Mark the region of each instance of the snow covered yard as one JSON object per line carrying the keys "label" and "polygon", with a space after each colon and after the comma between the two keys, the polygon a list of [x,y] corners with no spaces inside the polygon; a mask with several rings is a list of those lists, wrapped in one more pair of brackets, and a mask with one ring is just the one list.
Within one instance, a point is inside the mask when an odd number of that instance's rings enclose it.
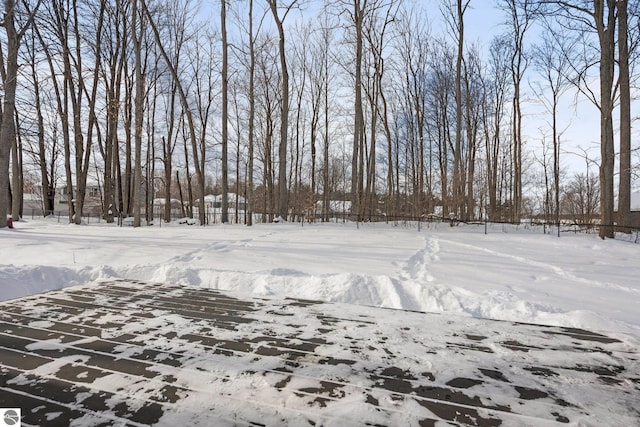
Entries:
{"label": "snow covered yard", "polygon": [[485,236],[483,226],[425,225],[421,228],[380,224],[310,224],[261,224],[250,228],[236,225],[200,227],[192,226],[157,226],[137,228],[101,225],[77,226],[58,223],[54,220],[36,220],[17,224],[16,230],[0,230],[0,301],[102,279],[120,278],[199,286],[232,291],[242,295],[288,297],[434,312],[443,312],[478,317],[564,326],[640,335],[640,245],[611,240],[603,241],[592,235],[564,233],[560,238],[523,227],[491,226]]}
{"label": "snow covered yard", "polygon": [[[89,427],[103,422],[130,425],[240,425],[259,422],[269,425],[361,425],[365,422],[388,425],[452,422],[468,425],[632,425],[640,420],[639,350],[640,344],[640,245],[569,233],[559,238],[525,227],[491,226],[486,235],[482,226],[360,224],[268,224],[253,226],[172,226],[136,228],[101,225],[77,226],[37,220],[18,223],[16,230],[0,230],[0,314],[0,406],[22,408],[24,425],[55,423]],[[556,326],[490,321],[485,318]],[[414,311],[384,310],[380,306]]]}

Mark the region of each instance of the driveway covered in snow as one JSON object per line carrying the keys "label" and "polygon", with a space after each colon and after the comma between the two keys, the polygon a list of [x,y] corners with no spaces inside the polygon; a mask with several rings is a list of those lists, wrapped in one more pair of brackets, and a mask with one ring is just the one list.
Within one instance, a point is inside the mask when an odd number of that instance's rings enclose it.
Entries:
{"label": "driveway covered in snow", "polygon": [[573,328],[545,326],[295,299],[250,298],[198,287],[116,280],[69,288],[0,303],[0,408],[20,408],[23,425],[336,425],[432,425],[439,421],[482,426],[546,425],[587,422],[591,425],[637,425],[640,420],[640,365],[638,348],[622,334],[608,335]]}

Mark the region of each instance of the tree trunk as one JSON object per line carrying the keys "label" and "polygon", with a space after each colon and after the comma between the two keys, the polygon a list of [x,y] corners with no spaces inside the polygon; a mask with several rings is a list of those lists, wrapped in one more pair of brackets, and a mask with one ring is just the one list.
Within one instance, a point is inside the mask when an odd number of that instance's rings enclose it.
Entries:
{"label": "tree trunk", "polygon": [[[121,200],[121,194],[118,190],[119,157],[118,136],[118,127],[120,107],[120,97],[124,65],[127,56],[122,52],[124,45],[123,38],[118,31],[118,38],[116,41],[116,49],[109,65],[109,75],[110,79],[107,83],[106,95],[107,101],[107,129],[105,137],[104,164],[104,193],[105,199],[103,217],[109,223],[113,223],[115,213],[120,207],[117,201]],[[119,4],[116,12],[120,15],[124,14]]]}
{"label": "tree trunk", "polygon": [[455,97],[456,111],[455,136],[454,159],[453,182],[453,203],[452,207],[453,211],[458,218],[461,214],[463,193],[462,189],[463,173],[462,148],[462,121],[463,117],[462,104],[462,69],[464,42],[464,14],[469,3],[468,1],[463,5],[463,0],[457,0],[457,28],[458,32],[457,36],[457,51],[455,73]]}
{"label": "tree trunk", "polygon": [[[47,216],[52,214],[55,207],[55,188],[52,187],[53,180],[49,179],[47,164],[45,138],[44,119],[42,109],[40,91],[40,85],[35,64],[35,46],[31,46],[30,53],[32,61],[31,74],[34,84],[34,102],[36,109],[37,130],[38,142],[38,161],[40,170],[41,186],[43,205],[43,216]],[[50,155],[55,159],[55,149]]]}
{"label": "tree trunk", "polygon": [[10,211],[10,206],[9,201],[10,197],[9,162],[11,149],[15,142],[16,137],[14,116],[15,110],[15,100],[17,83],[19,35],[15,27],[14,19],[15,1],[11,0],[5,0],[4,26],[6,31],[7,43],[6,72],[4,80],[4,98],[0,128],[0,228],[7,226],[7,215]]}
{"label": "tree trunk", "polygon": [[600,46],[600,73],[601,121],[601,163],[600,167],[601,217],[601,224],[599,234],[601,238],[614,238],[613,216],[614,200],[614,186],[613,182],[615,158],[614,145],[614,133],[612,116],[613,106],[612,90],[614,79],[614,68],[615,60],[614,56],[615,38],[615,6],[616,0],[594,0],[594,13]]}
{"label": "tree trunk", "polygon": [[279,18],[277,7],[277,0],[269,0],[269,4],[278,30],[279,38],[279,52],[281,71],[281,84],[282,96],[280,112],[280,139],[278,153],[279,166],[278,173],[278,198],[279,202],[278,211],[278,215],[286,220],[288,216],[288,199],[287,176],[287,154],[288,132],[289,100],[289,75],[287,65],[285,46],[285,34],[283,24],[284,18]]}
{"label": "tree trunk", "polygon": [[125,100],[124,113],[125,142],[124,177],[122,198],[124,207],[124,215],[129,216],[133,213],[132,209],[133,205],[132,188],[133,190],[132,153],[132,134],[135,133],[135,128],[132,133],[132,126],[135,126],[134,121],[134,115],[131,101],[135,98],[133,85],[134,83],[129,76],[127,61],[125,63]]}
{"label": "tree trunk", "polygon": [[514,222],[519,223],[521,219],[521,214],[523,198],[522,189],[522,150],[523,146],[522,131],[521,84],[527,65],[525,57],[524,37],[531,24],[535,11],[531,10],[535,7],[535,2],[531,0],[502,0],[510,14],[513,40],[513,50],[511,58],[511,71],[514,94],[512,102],[513,110],[512,133],[513,142],[512,159],[513,166],[512,207],[511,217]]}
{"label": "tree trunk", "polygon": [[323,86],[324,108],[324,129],[323,152],[323,221],[329,222],[330,200],[330,193],[332,189],[330,184],[329,161],[329,147],[330,143],[329,132],[329,75],[329,57],[328,53],[329,47],[329,36],[325,27],[323,41],[327,51],[324,55],[323,68],[324,88]]}
{"label": "tree trunk", "polygon": [[132,15],[132,25],[131,32],[132,36],[135,61],[135,86],[134,109],[134,145],[135,149],[134,160],[133,201],[134,227],[140,227],[141,223],[142,175],[142,156],[141,152],[142,148],[143,110],[144,107],[145,89],[142,58],[141,57],[141,39],[144,32],[144,28],[143,21],[139,15],[138,10],[138,0],[133,0]]}
{"label": "tree trunk", "polygon": [[354,131],[352,157],[351,195],[352,213],[356,213],[356,220],[359,221],[361,197],[362,178],[361,159],[363,154],[364,118],[362,103],[362,70],[363,48],[363,27],[364,11],[361,7],[360,1],[354,1],[354,12],[353,17],[355,28],[356,46],[355,69],[355,98]]}
{"label": "tree trunk", "polygon": [[228,193],[229,189],[228,180],[228,92],[228,51],[226,21],[226,0],[221,0],[221,25],[222,47],[222,70],[221,74],[222,82],[222,115],[221,119],[222,133],[221,161],[222,185],[222,195],[221,208],[222,212],[221,221],[224,224],[228,223]]}
{"label": "tree trunk", "polygon": [[253,0],[249,0],[249,52],[250,56],[249,75],[249,121],[248,136],[249,140],[248,167],[248,186],[246,203],[247,223],[248,227],[253,225],[254,194],[254,148],[255,114],[255,44],[253,30]]}
{"label": "tree trunk", "polygon": [[[619,67],[620,109],[620,174],[618,196],[618,215],[617,220],[618,224],[624,227],[630,225],[631,165],[631,108],[630,85],[629,55],[628,36],[628,13],[627,9],[628,0],[618,0],[617,4],[618,12],[618,33]],[[630,232],[630,229],[624,228],[621,230],[625,232]]]}
{"label": "tree trunk", "polygon": [[11,209],[13,221],[18,221],[21,219],[22,215],[24,193],[23,188],[23,174],[22,151],[22,147],[20,135],[20,129],[17,116],[14,111],[15,126],[16,132],[11,150],[12,164],[12,205]]}

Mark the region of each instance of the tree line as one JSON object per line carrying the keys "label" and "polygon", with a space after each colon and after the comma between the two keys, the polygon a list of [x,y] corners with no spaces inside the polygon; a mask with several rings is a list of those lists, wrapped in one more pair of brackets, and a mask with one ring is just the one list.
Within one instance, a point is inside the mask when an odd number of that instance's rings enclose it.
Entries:
{"label": "tree line", "polygon": [[[209,0],[5,0],[0,71],[3,83],[0,150],[0,227],[7,225],[4,212],[19,220],[23,212],[25,188],[37,188],[45,215],[54,210],[57,192],[64,188],[71,222],[80,223],[90,183],[98,183],[101,215],[111,223],[117,215],[133,216],[135,226],[153,213],[154,198],[164,198],[163,220],[171,220],[172,199],[179,199],[184,214],[205,221],[205,194],[222,193],[222,221],[227,222],[229,192],[245,197],[248,224],[257,212],[266,220],[305,213],[327,219],[333,200],[349,201],[351,213],[360,221],[381,215],[438,216],[516,222],[535,213],[557,223],[565,213],[581,211],[586,220],[599,213],[601,237],[614,237],[613,223],[628,223],[635,148],[632,144],[632,103],[636,88],[640,5],[626,0],[494,0],[503,20],[500,33],[484,44],[469,39],[465,23],[471,7],[487,7],[485,0],[441,0],[437,13],[420,2],[393,0]],[[564,124],[560,101],[573,95],[589,99],[600,114],[600,156],[586,156],[586,173],[570,173],[562,167]],[[531,97],[545,110],[539,136],[525,133]]]}

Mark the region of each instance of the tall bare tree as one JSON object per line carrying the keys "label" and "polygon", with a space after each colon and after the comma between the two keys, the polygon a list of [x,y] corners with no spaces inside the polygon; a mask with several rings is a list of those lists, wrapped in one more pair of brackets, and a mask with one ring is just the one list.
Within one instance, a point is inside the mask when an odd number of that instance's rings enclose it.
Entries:
{"label": "tall bare tree", "polygon": [[[364,37],[363,33],[365,14],[368,7],[368,0],[345,0],[345,8],[346,12],[349,16],[354,28],[355,48],[354,75],[354,124],[353,141],[351,165],[351,196],[352,212],[356,213],[359,220],[362,200],[364,156],[364,129],[365,129],[363,108],[362,93],[363,51],[363,45]],[[350,2],[350,11],[347,7]]]}
{"label": "tall bare tree", "polygon": [[537,13],[537,0],[499,0],[499,4],[506,9],[508,16],[506,25],[508,26],[511,43],[511,72],[513,88],[512,111],[513,117],[512,121],[513,157],[512,221],[520,222],[523,198],[522,190],[523,182],[523,157],[522,112],[521,91],[522,81],[529,62],[528,58],[525,52],[525,37],[532,24]]}
{"label": "tall bare tree", "polygon": [[[52,215],[55,208],[55,181],[56,169],[59,153],[55,126],[48,126],[45,122],[45,115],[52,105],[48,101],[50,96],[45,83],[46,79],[42,78],[38,70],[39,64],[42,58],[38,53],[39,47],[35,31],[31,31],[31,35],[27,43],[24,61],[29,64],[30,85],[32,85],[33,107],[35,111],[35,122],[37,137],[37,147],[31,148],[35,163],[39,166],[43,216]],[[33,116],[33,110],[22,113],[26,116]]]}
{"label": "tall bare tree", "polygon": [[222,115],[221,119],[222,133],[221,149],[222,197],[221,206],[222,214],[221,219],[222,223],[228,223],[228,194],[229,190],[228,177],[228,124],[229,120],[228,105],[228,95],[229,91],[228,84],[229,80],[228,71],[228,57],[227,22],[226,0],[221,0],[221,9],[220,13],[221,25],[222,59],[222,68],[221,72],[222,86]]}
{"label": "tall bare tree", "polygon": [[[542,1],[547,6],[546,15],[555,17],[561,22],[563,31],[576,31],[582,34],[583,46],[580,57],[573,52],[564,52],[571,60],[571,67],[576,76],[573,80],[580,91],[598,107],[600,114],[600,199],[601,224],[598,235],[603,238],[614,238],[614,177],[615,157],[613,121],[615,72],[616,18],[617,13],[616,0],[583,0],[575,2],[558,1]],[[599,89],[595,91],[590,89],[590,70],[594,63],[598,65]],[[596,42],[590,46],[589,41],[591,35],[595,36]]]}
{"label": "tall bare tree", "polygon": [[384,107],[386,103],[385,90],[383,83],[385,76],[385,52],[388,46],[389,33],[396,18],[397,10],[397,4],[394,0],[379,4],[370,11],[369,18],[365,23],[364,34],[367,50],[366,64],[372,71],[372,75],[367,75],[367,82],[365,90],[369,103],[370,124],[368,144],[368,153],[366,153],[366,170],[363,206],[361,212],[369,217],[375,212],[376,206],[377,151],[378,119],[384,125],[388,119],[385,115]]}
{"label": "tall bare tree", "polygon": [[[183,117],[180,110],[181,100],[178,93],[178,84],[171,73],[164,69],[160,77],[161,91],[166,94],[164,105],[165,109],[164,113],[166,120],[166,135],[162,137],[162,158],[164,189],[164,222],[170,222],[171,216],[173,171],[174,167],[174,155],[180,136],[180,124]],[[191,37],[187,29],[188,22],[186,9],[177,7],[172,10],[173,19],[169,21],[170,25],[164,26],[164,46],[174,68],[181,70],[184,63],[184,49]],[[179,180],[175,180],[176,185],[180,184]],[[163,62],[162,54],[158,54]],[[160,64],[156,66],[161,69]]]}
{"label": "tall bare tree", "polygon": [[487,102],[482,104],[483,116],[483,124],[485,132],[485,166],[487,177],[488,205],[488,216],[491,221],[497,221],[501,219],[500,206],[502,202],[500,195],[500,171],[501,159],[504,149],[502,141],[503,125],[506,115],[505,108],[509,87],[510,75],[508,60],[508,45],[502,36],[493,40],[490,47],[489,71],[492,78],[484,82],[489,86],[485,90],[487,97]]}
{"label": "tall bare tree", "polygon": [[[278,173],[278,215],[284,219],[288,218],[288,198],[287,175],[287,155],[289,112],[289,74],[287,66],[287,61],[285,37],[284,22],[287,16],[298,2],[298,0],[291,1],[286,4],[279,4],[278,0],[267,0],[269,5],[278,31],[279,39],[279,50],[281,81],[280,127],[280,139],[278,153],[279,168]],[[282,15],[279,14],[282,9]]]}
{"label": "tall bare tree", "polygon": [[134,165],[133,196],[133,206],[134,220],[133,225],[138,228],[141,224],[141,202],[142,176],[142,138],[145,89],[141,40],[144,32],[144,22],[138,8],[138,0],[133,0],[131,9],[132,17],[132,32],[133,52],[135,60],[135,86],[134,109],[134,142],[135,146]]}
{"label": "tall bare tree", "polygon": [[[417,214],[433,213],[432,200],[433,181],[432,164],[432,148],[430,143],[427,151],[428,136],[427,127],[428,123],[427,110],[427,77],[430,70],[429,59],[429,50],[431,46],[429,30],[423,25],[427,18],[416,10],[405,10],[399,21],[400,28],[399,35],[396,40],[398,55],[401,61],[401,71],[404,96],[408,118],[407,122],[411,125],[412,144],[416,146],[417,155],[415,171],[413,182],[413,190],[415,197],[414,205],[418,208]],[[388,165],[387,178],[388,193],[387,198],[388,203],[387,212],[392,214],[397,204],[393,200],[395,192],[393,142],[391,138],[391,125],[389,122],[387,102],[383,93],[383,105],[385,120],[384,126],[388,141],[387,160]],[[425,198],[425,181],[426,183],[426,201]]]}
{"label": "tall bare tree", "polygon": [[247,185],[248,187],[246,204],[247,216],[247,225],[252,227],[253,223],[254,199],[254,162],[255,110],[255,65],[256,61],[255,54],[255,42],[253,18],[253,0],[249,0],[249,10],[248,14],[249,24],[249,107],[248,140],[248,181]]}
{"label": "tall bare tree", "polygon": [[[619,75],[620,105],[619,104],[620,124],[620,129],[619,133],[620,141],[620,170],[618,194],[618,213],[617,220],[618,224],[625,226],[629,225],[631,204],[630,202],[631,190],[631,98],[629,61],[628,22],[628,0],[617,0],[618,17],[618,53]],[[623,228],[628,233],[631,229]]]}
{"label": "tall bare tree", "polygon": [[[106,5],[104,1],[89,7],[98,7],[91,10],[97,20],[91,23],[91,27],[96,29],[95,33],[85,31],[82,12],[77,0],[67,1],[53,0],[47,3],[47,18],[38,20],[38,26],[49,26],[53,39],[57,42],[59,47],[52,47],[40,37],[54,79],[61,78],[62,82],[55,82],[58,100],[58,108],[62,126],[65,151],[66,195],[69,206],[69,221],[77,224],[81,223],[86,195],[87,179],[91,163],[93,144],[97,129],[97,118],[96,107],[99,83],[100,65],[98,60],[101,56],[102,36]],[[87,58],[96,62],[92,69],[84,64]],[[62,63],[62,76],[58,76],[58,57]],[[85,42],[94,47],[92,53],[85,50]]]}
{"label": "tall bare tree", "polygon": [[205,147],[198,147],[198,139],[196,135],[196,127],[192,109],[188,100],[186,92],[179,75],[177,68],[167,53],[165,49],[152,13],[150,13],[146,0],[142,0],[141,5],[157,44],[164,59],[168,69],[176,85],[181,103],[183,109],[186,117],[186,130],[190,141],[200,196],[199,201],[199,218],[201,226],[205,224],[205,203],[204,196],[205,180],[203,167],[204,161],[201,150]]}
{"label": "tall bare tree", "polygon": [[600,52],[599,70],[600,74],[600,97],[601,131],[600,197],[601,217],[601,226],[599,234],[601,238],[614,238],[613,220],[614,196],[614,166],[615,162],[614,135],[612,115],[614,105],[613,94],[615,58],[615,25],[616,13],[615,8],[616,0],[593,0],[593,12],[589,11],[594,21],[598,37]]}
{"label": "tall bare tree", "polygon": [[463,118],[463,101],[462,97],[464,48],[464,16],[470,4],[470,0],[456,0],[455,5],[449,3],[445,4],[444,13],[453,36],[456,42],[457,51],[455,69],[455,144],[453,148],[454,156],[453,183],[453,193],[452,208],[457,217],[462,214],[462,204],[464,196],[464,168],[462,156]]}
{"label": "tall bare tree", "polygon": [[118,189],[119,175],[119,131],[118,127],[121,109],[121,100],[122,82],[124,78],[124,64],[127,58],[126,51],[129,22],[125,8],[128,5],[117,2],[107,9],[103,40],[101,73],[104,86],[104,101],[106,105],[106,117],[103,136],[99,141],[99,149],[104,163],[103,184],[104,193],[103,210],[103,217],[107,222],[112,223],[117,209],[122,198],[121,193]]}
{"label": "tall bare tree", "polygon": [[[563,52],[570,50],[570,43],[566,39],[558,40],[547,35],[543,39],[542,44],[535,49],[537,53],[534,57],[534,64],[543,79],[544,84],[534,89],[538,94],[551,118],[551,127],[553,151],[553,202],[554,221],[559,225],[560,217],[560,163],[561,131],[559,122],[559,104],[562,96],[569,87],[570,83],[567,77],[570,71],[567,58]],[[566,46],[558,49],[558,44]],[[545,97],[545,93],[550,94]]]}
{"label": "tall bare tree", "polygon": [[7,40],[7,51],[4,63],[0,64],[4,88],[4,97],[0,127],[0,228],[7,226],[7,214],[11,208],[9,201],[10,197],[9,162],[11,147],[15,144],[16,138],[15,115],[15,104],[17,84],[18,64],[18,52],[22,38],[32,22],[34,14],[40,5],[39,0],[29,15],[25,25],[21,28],[16,28],[16,16],[17,6],[15,0],[4,0],[4,14],[2,24],[5,29]]}
{"label": "tall bare tree", "polygon": [[442,215],[446,217],[449,213],[451,196],[450,173],[449,166],[452,162],[451,153],[454,143],[452,125],[455,121],[455,117],[451,117],[452,94],[455,90],[455,79],[451,74],[450,70],[455,68],[456,55],[454,49],[444,40],[435,40],[441,47],[430,52],[430,61],[432,70],[429,76],[427,85],[428,101],[428,115],[432,126],[428,127],[429,137],[435,144],[435,151],[438,173],[438,179],[440,186],[440,197],[442,209]]}
{"label": "tall bare tree", "polygon": [[479,148],[479,137],[480,133],[482,104],[486,101],[484,92],[483,75],[483,67],[478,47],[474,46],[469,50],[463,63],[463,77],[464,121],[466,141],[465,154],[466,158],[463,158],[466,175],[462,175],[466,181],[461,189],[463,198],[462,211],[463,219],[468,221],[476,218],[475,186],[476,174],[476,161]]}

